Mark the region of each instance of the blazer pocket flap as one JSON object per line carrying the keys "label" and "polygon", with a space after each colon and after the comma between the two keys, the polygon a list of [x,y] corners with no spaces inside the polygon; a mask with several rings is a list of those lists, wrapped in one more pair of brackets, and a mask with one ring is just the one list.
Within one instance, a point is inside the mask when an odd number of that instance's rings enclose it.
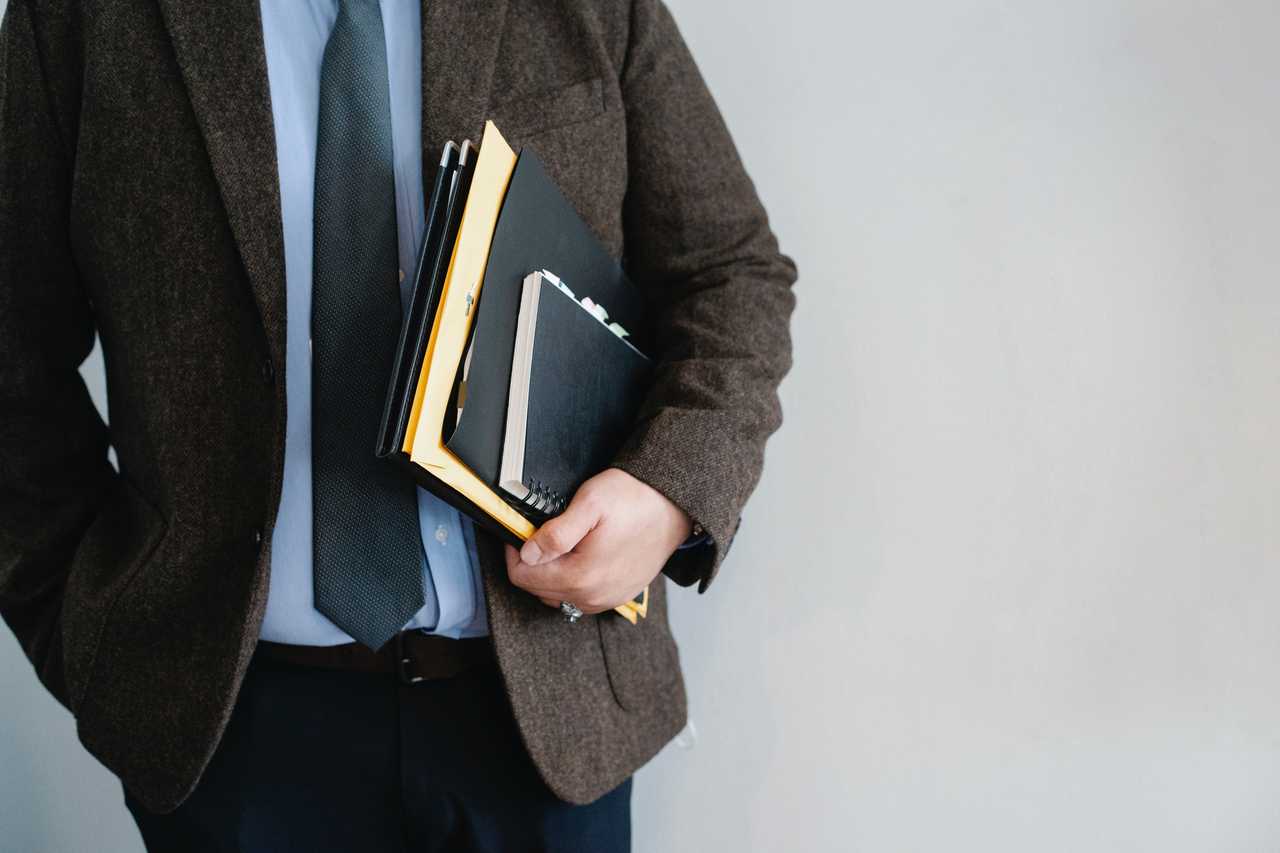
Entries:
{"label": "blazer pocket flap", "polygon": [[664,621],[647,617],[633,625],[618,613],[606,612],[596,617],[610,687],[619,706],[628,711],[642,710],[665,694],[671,683],[679,678],[678,651]]}
{"label": "blazer pocket flap", "polygon": [[552,89],[510,97],[494,104],[491,110],[491,117],[500,132],[507,137],[526,137],[540,131],[584,121],[605,111],[602,79],[597,77]]}

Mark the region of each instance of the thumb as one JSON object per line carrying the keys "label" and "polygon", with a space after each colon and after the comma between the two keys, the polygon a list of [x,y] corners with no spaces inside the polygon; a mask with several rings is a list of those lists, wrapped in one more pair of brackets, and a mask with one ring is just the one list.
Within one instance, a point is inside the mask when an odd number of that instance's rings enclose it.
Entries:
{"label": "thumb", "polygon": [[580,500],[575,497],[563,513],[545,522],[521,548],[520,560],[528,565],[536,565],[556,559],[573,549],[599,522],[601,514],[594,501]]}

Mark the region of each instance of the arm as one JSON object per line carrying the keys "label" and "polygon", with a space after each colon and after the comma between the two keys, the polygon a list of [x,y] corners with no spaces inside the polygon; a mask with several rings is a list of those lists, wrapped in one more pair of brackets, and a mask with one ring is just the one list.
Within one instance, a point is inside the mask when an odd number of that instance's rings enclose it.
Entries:
{"label": "arm", "polygon": [[[636,0],[621,81],[627,119],[629,180],[624,211],[627,271],[652,294],[659,359],[655,382],[641,410],[637,426],[610,469],[582,486],[564,514],[544,525],[520,553],[531,565],[507,551],[512,581],[552,603],[559,596],[592,612],[627,598],[662,569],[677,582],[705,590],[728,551],[746,501],[759,479],[766,439],[781,423],[777,386],[791,365],[789,319],[794,306],[795,265],[780,253],[766,215],[720,115],[669,12],[659,0]],[[706,529],[708,544],[676,550],[693,520]]]}
{"label": "arm", "polygon": [[[74,128],[68,112],[57,107],[75,102],[69,87],[72,50],[64,22],[37,15],[30,0],[10,0],[0,32],[0,614],[11,627],[43,682],[64,705],[68,702],[63,679],[60,622],[62,594],[74,551],[115,473],[106,460],[108,433],[90,398],[77,369],[92,347],[94,332],[91,308],[78,280],[69,245],[69,200]],[[55,56],[66,68],[48,73]]]}

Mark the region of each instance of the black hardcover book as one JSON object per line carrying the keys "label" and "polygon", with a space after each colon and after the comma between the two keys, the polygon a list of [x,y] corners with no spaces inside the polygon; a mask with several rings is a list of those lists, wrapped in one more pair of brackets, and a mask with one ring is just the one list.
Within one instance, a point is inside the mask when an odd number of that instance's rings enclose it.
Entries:
{"label": "black hardcover book", "polygon": [[587,297],[606,308],[612,319],[626,328],[641,351],[649,347],[644,298],[548,175],[535,153],[526,146],[520,153],[498,219],[482,285],[465,384],[465,400],[460,417],[445,446],[487,483],[498,489],[518,313],[524,278],[531,272],[544,269],[552,270],[580,297]]}
{"label": "black hardcover book", "polygon": [[538,517],[559,514],[583,481],[604,469],[627,436],[651,379],[652,365],[649,359],[543,273],[531,273],[522,283],[505,424],[499,488]]}

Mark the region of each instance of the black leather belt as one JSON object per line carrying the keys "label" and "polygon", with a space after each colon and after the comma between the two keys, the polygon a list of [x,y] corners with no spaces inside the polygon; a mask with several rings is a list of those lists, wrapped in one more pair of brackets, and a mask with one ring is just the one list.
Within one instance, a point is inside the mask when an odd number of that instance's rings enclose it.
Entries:
{"label": "black leather belt", "polygon": [[486,637],[459,640],[415,631],[401,631],[376,652],[358,643],[352,643],[334,646],[308,646],[259,641],[256,654],[265,659],[298,666],[389,674],[394,675],[404,684],[415,684],[429,680],[450,678],[479,665],[493,665],[495,661],[490,640]]}

